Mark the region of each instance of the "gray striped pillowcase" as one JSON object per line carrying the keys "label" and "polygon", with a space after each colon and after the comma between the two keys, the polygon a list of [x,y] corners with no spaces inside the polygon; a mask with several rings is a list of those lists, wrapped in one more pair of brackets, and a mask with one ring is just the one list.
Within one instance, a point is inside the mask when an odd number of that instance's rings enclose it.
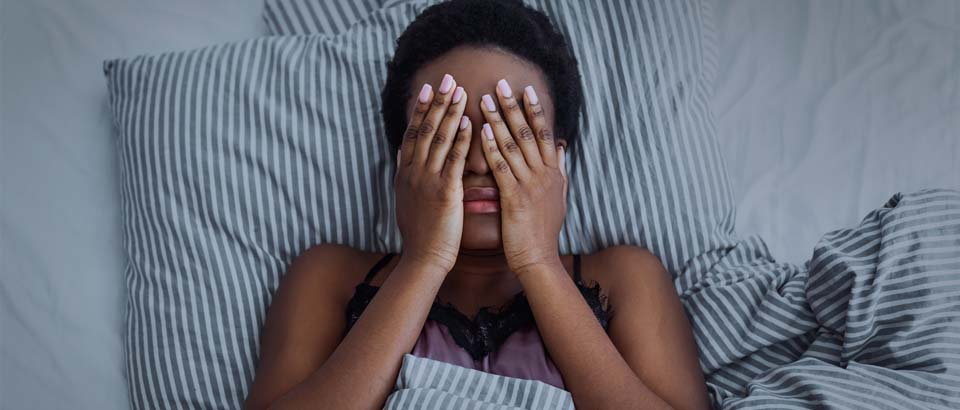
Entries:
{"label": "gray striped pillowcase", "polygon": [[[712,29],[712,13],[709,3],[696,0],[670,1],[666,0],[646,1],[616,0],[589,2],[574,0],[529,0],[525,2],[548,15],[574,47],[584,81],[586,114],[581,118],[582,145],[571,162],[571,182],[567,221],[559,239],[562,253],[587,253],[618,244],[632,244],[646,247],[660,257],[669,271],[676,276],[693,263],[708,263],[694,257],[732,246],[735,216],[731,187],[717,141],[709,97],[716,66],[715,38]],[[267,0],[263,16],[270,33],[282,35],[319,34],[335,42],[355,42],[358,31],[383,27],[383,16],[397,17],[405,23],[439,0]],[[375,208],[386,247],[398,247],[400,239],[393,225],[393,209],[390,205]],[[385,78],[385,65],[363,67],[358,76],[377,88],[369,91],[373,104]],[[401,25],[381,40],[392,45],[406,24]],[[392,53],[389,49],[383,59],[388,61]],[[381,192],[392,199],[390,191]]]}
{"label": "gray striped pillowcase", "polygon": [[[186,51],[104,62],[120,158],[123,244],[129,260],[126,270],[128,296],[126,351],[131,397],[136,408],[238,408],[253,377],[265,311],[288,263],[310,245],[332,241],[370,251],[395,252],[401,248],[393,211],[392,166],[378,112],[385,65],[397,36],[427,3],[388,2],[351,24],[337,26],[325,35],[268,37]],[[568,216],[559,240],[562,253],[589,253],[616,244],[635,244],[652,249],[681,283],[709,267],[731,246],[734,210],[706,99],[715,62],[710,35],[702,32],[709,19],[708,5],[695,1],[607,1],[588,7],[580,1],[535,2],[557,21],[574,45],[585,77],[587,114],[582,120],[583,143],[570,164],[571,181]]]}

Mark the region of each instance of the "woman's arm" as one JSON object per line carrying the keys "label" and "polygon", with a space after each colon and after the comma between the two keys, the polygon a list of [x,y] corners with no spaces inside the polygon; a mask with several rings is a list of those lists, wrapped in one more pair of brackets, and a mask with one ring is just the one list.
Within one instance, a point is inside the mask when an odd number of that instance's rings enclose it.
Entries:
{"label": "woman's arm", "polygon": [[262,335],[261,354],[256,377],[245,405],[245,409],[260,409],[315,408],[321,404],[326,408],[349,409],[372,409],[381,407],[393,386],[401,364],[402,355],[411,350],[420,332],[436,293],[446,273],[401,261],[387,278],[381,288],[346,337],[340,340],[345,325],[344,310],[345,302],[335,294],[337,267],[356,261],[340,261],[346,253],[336,245],[319,245],[299,256],[284,277],[269,310]]}
{"label": "woman's arm", "polygon": [[610,277],[609,301],[617,310],[609,325],[609,336],[623,358],[646,385],[650,389],[677,409],[706,409],[710,406],[699,358],[699,354],[690,324],[670,275],[655,255],[643,248],[632,246],[615,246],[604,251],[605,256],[598,260],[607,261],[599,273]]}
{"label": "woman's arm", "polygon": [[604,268],[613,271],[616,278],[608,287],[616,290],[615,306],[621,318],[611,321],[611,339],[606,335],[560,262],[557,249],[557,240],[566,212],[568,181],[566,173],[566,150],[554,137],[534,88],[530,85],[524,89],[522,109],[506,79],[501,79],[495,89],[503,111],[502,115],[489,96],[483,96],[481,110],[487,123],[482,127],[484,155],[499,187],[501,208],[501,236],[508,265],[522,283],[546,346],[570,388],[578,408],[601,409],[669,408],[670,404],[680,408],[706,408],[705,392],[689,325],[670,281],[657,260],[638,248],[620,247],[599,259],[616,261]]}
{"label": "woman's arm", "polygon": [[610,323],[609,338],[558,259],[557,265],[538,265],[517,273],[526,293],[538,327],[548,351],[561,372],[578,409],[706,409],[709,405],[690,327],[670,279],[657,259],[641,247],[619,246],[602,251],[599,260],[607,261],[603,274],[613,276],[605,281],[610,289],[609,299],[616,312]]}
{"label": "woman's arm", "polygon": [[439,288],[458,257],[463,225],[463,170],[473,130],[463,113],[468,96],[450,75],[444,75],[436,94],[428,83],[422,86],[397,156],[397,170],[394,176],[398,222],[404,248],[399,262],[349,332],[337,346],[338,333],[343,329],[343,302],[336,303],[324,297],[331,294],[330,279],[341,273],[336,271],[337,264],[329,264],[322,255],[310,255],[296,262],[281,284],[268,316],[262,344],[261,365],[246,408],[290,409],[322,406],[335,409],[374,409],[382,407],[395,382],[403,354],[413,349]]}

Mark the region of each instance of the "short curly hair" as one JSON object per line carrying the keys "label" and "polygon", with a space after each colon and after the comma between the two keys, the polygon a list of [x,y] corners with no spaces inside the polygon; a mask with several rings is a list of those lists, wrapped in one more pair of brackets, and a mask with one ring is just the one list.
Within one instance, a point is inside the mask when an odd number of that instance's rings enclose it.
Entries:
{"label": "short curly hair", "polygon": [[525,5],[521,0],[451,0],[428,7],[410,24],[398,38],[393,59],[387,63],[387,77],[381,96],[381,112],[388,141],[393,153],[399,149],[408,120],[406,116],[407,101],[412,97],[410,84],[415,73],[424,65],[457,47],[466,45],[484,48],[489,47],[505,50],[538,67],[546,77],[550,95],[555,106],[554,135],[567,141],[567,152],[572,151],[579,136],[579,118],[583,104],[583,94],[577,61],[569,44],[544,13]]}

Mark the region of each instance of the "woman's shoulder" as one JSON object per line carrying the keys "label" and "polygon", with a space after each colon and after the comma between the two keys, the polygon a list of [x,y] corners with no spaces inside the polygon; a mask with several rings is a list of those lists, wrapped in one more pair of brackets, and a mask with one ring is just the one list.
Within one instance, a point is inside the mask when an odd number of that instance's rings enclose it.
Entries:
{"label": "woman's shoulder", "polygon": [[595,280],[601,283],[610,281],[619,278],[625,271],[627,275],[635,276],[639,270],[643,271],[662,266],[658,258],[646,248],[632,245],[615,245],[590,254],[585,254],[581,256],[582,263],[581,272],[584,278]]}
{"label": "woman's shoulder", "polygon": [[[346,245],[325,243],[311,246],[304,251],[294,260],[293,265],[297,265],[297,271],[313,275],[337,295],[337,299],[346,303],[352,296],[356,285],[362,282],[367,274],[374,265],[387,254],[383,253],[365,251]],[[396,261],[392,262],[380,270],[386,269]]]}
{"label": "woman's shoulder", "polygon": [[616,300],[621,297],[631,297],[640,283],[655,281],[671,280],[660,261],[655,255],[645,248],[631,245],[618,245],[603,249],[594,253],[582,255],[581,275],[585,284],[598,283],[608,297],[611,304],[616,304]]}

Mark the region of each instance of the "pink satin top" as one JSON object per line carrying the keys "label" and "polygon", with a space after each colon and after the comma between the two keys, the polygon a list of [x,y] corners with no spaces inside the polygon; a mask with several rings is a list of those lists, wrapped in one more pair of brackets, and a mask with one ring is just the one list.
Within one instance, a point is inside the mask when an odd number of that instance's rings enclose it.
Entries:
{"label": "pink satin top", "polygon": [[[538,380],[560,388],[565,388],[563,378],[546,350],[535,323],[525,295],[521,292],[499,310],[492,311],[487,307],[481,308],[474,318],[468,317],[449,304],[434,303],[416,343],[410,353],[416,356],[428,358],[494,374],[530,380]],[[363,283],[358,285],[347,307],[347,323],[345,334],[358,319],[379,288],[368,283],[395,254],[386,254],[368,273]],[[580,275],[580,255],[574,255],[574,281],[604,329],[608,329],[608,311],[602,306],[599,284],[589,288],[583,285]]]}

